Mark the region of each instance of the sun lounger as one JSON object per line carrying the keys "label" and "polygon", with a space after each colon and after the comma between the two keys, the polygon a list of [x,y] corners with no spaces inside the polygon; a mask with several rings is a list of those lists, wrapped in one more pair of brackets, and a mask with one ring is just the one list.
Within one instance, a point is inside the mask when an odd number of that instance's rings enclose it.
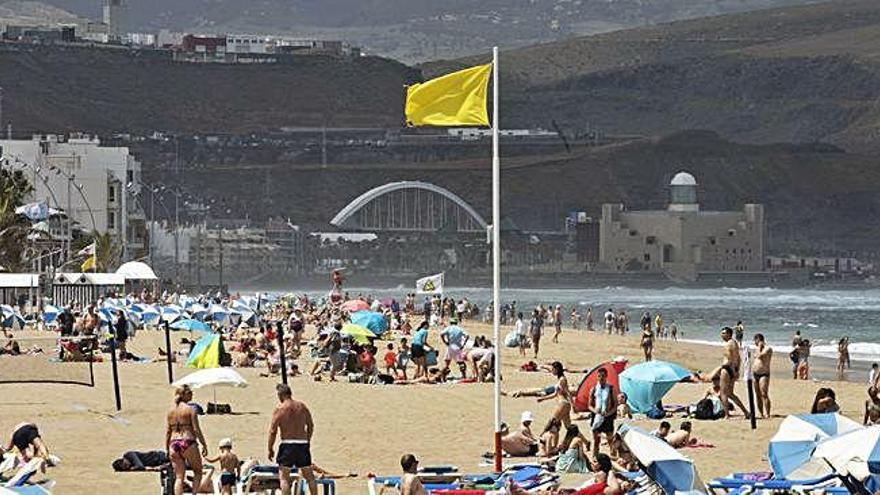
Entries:
{"label": "sun lounger", "polygon": [[44,460],[40,458],[34,458],[19,468],[16,474],[5,483],[4,487],[8,488],[15,487],[24,487],[32,477],[39,471]]}
{"label": "sun lounger", "polygon": [[[242,474],[242,478],[239,482],[238,489],[240,493],[259,493],[267,491],[272,492],[276,490],[280,490],[280,479],[279,470],[277,465],[256,465],[249,468],[246,472]],[[321,487],[323,495],[336,495],[336,490],[335,481],[330,479],[315,479],[317,486]],[[292,480],[294,484],[294,494],[305,495],[307,489],[305,481],[301,479],[294,469],[291,473]]]}
{"label": "sun lounger", "polygon": [[749,487],[755,490],[790,490],[794,488],[816,489],[820,487],[828,487],[836,483],[838,479],[837,475],[833,474],[811,479],[797,480],[774,479],[764,480],[750,479],[745,475],[749,473],[737,473],[727,477],[714,479],[708,483],[708,488],[714,493],[718,491],[729,494],[735,490],[745,487]]}

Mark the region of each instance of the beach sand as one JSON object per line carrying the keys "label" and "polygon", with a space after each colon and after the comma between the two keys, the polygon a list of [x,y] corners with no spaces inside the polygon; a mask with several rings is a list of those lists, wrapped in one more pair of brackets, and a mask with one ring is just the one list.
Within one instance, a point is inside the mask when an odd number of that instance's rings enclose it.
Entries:
{"label": "beach sand", "polygon": [[[421,459],[422,465],[451,464],[468,473],[489,470],[479,465],[481,454],[492,449],[492,384],[373,386],[312,381],[306,376],[290,380],[296,397],[308,403],[317,425],[312,450],[315,463],[331,471],[360,473],[359,479],[338,481],[340,495],[364,493],[366,473],[398,474],[401,454],[413,452]],[[165,363],[122,363],[119,368],[123,410],[115,413],[109,362],[95,364],[96,388],[71,385],[33,384],[0,384],[0,430],[5,440],[19,421],[35,421],[52,451],[64,460],[48,473],[57,481],[56,493],[155,493],[159,487],[157,473],[113,473],[109,463],[125,451],[163,448],[165,415],[172,402],[172,391],[168,384]],[[767,444],[785,414],[808,412],[815,392],[821,385],[835,388],[843,413],[861,422],[866,385],[854,382],[792,381],[786,348],[775,354],[771,391],[776,419],[760,420],[754,432],[742,416],[729,420],[695,422],[694,435],[716,448],[686,449],[705,479],[739,470],[767,470],[765,455]],[[212,456],[221,437],[232,437],[238,457],[266,460],[266,430],[275,402],[274,379],[258,377],[262,369],[239,370],[251,385],[245,389],[216,389],[218,401],[231,404],[236,415],[202,417],[202,424]],[[542,341],[541,363],[559,359],[570,369],[585,369],[622,354],[633,363],[642,362],[636,336],[617,337],[592,332],[565,330],[558,345],[550,342],[549,334]],[[655,358],[676,362],[693,370],[709,371],[718,364],[721,349],[711,346],[663,341],[656,343]],[[525,361],[515,349],[503,349],[504,390],[546,386],[555,382],[548,373],[521,373],[518,368]],[[534,399],[502,398],[503,420],[515,426],[522,411],[533,411],[537,419],[534,428],[540,430],[554,408],[552,402],[537,404]],[[129,347],[137,355],[154,356],[165,340],[161,332],[140,331]],[[665,404],[687,404],[697,401],[709,387],[705,384],[678,384],[665,399]],[[22,358],[0,357],[0,372],[20,365]],[[464,326],[472,334],[488,334],[492,328],[467,321]],[[194,399],[203,404],[213,399],[211,390],[197,390]],[[658,421],[638,420],[636,424],[654,429]],[[175,378],[191,371],[175,364]],[[737,384],[737,392],[746,401],[745,385]],[[569,380],[578,384],[581,375],[570,375]],[[62,366],[40,360],[39,366]],[[440,346],[435,331],[430,343]],[[174,333],[174,343],[187,333]],[[676,429],[680,419],[670,419]],[[301,370],[311,365],[300,361]]]}

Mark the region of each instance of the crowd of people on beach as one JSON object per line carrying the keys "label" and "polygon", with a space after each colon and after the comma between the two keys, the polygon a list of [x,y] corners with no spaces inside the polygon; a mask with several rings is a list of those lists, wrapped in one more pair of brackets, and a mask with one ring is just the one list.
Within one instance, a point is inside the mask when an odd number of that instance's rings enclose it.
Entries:
{"label": "crowd of people on beach", "polygon": [[[496,346],[510,347],[523,358],[539,359],[544,333],[550,333],[550,345],[558,344],[567,320],[569,329],[627,337],[631,332],[626,310],[608,308],[595,326],[593,307],[564,309],[562,305],[540,304],[524,314],[514,301],[501,306],[501,319],[510,331],[501,343],[465,330],[481,314],[476,305],[464,298],[406,295],[401,302],[345,293],[339,283],[327,297],[311,298],[305,295],[266,299],[258,295],[257,317],[250,321],[228,317],[210,322],[212,331],[221,336],[220,365],[239,368],[264,367],[263,377],[276,377],[285,369],[289,377],[304,376],[311,380],[394,385],[494,382]],[[598,368],[596,382],[588,392],[587,410],[575,411],[575,397],[579,387],[570,385],[564,363],[553,360],[534,367],[551,375],[554,383],[543,388],[502,392],[512,398],[528,397],[554,405],[540,430],[532,428],[538,419],[529,409],[522,412],[518,427],[504,426],[501,444],[506,456],[533,457],[548,469],[563,473],[596,473],[596,485],[573,493],[614,495],[630,490],[632,480],[616,475],[639,467],[616,431],[616,421],[633,418],[626,395],[607,381],[607,371]],[[732,417],[737,409],[747,418],[752,414],[735,391],[735,384],[746,376],[754,383],[756,416],[771,418],[770,378],[773,349],[760,332],[752,335],[748,345],[743,321],[720,329],[721,353],[719,365],[708,373],[695,372],[687,381],[712,384],[708,391],[694,403],[674,430],[669,420],[675,414],[661,410],[660,422],[653,434],[677,449],[701,445],[691,419]],[[217,480],[224,493],[232,493],[241,476],[257,462],[252,458],[240,459],[228,437],[219,441],[217,454],[211,457],[190,388],[179,387],[167,416],[164,450],[125,453],[112,466],[119,471],[172,467],[175,495],[191,489],[208,490]],[[317,494],[316,479],[351,476],[330,472],[314,464],[309,446],[316,426],[307,405],[295,399],[290,387],[281,383],[267,438],[267,458],[279,465],[282,494],[290,494],[293,471]],[[95,348],[62,348],[68,359],[96,360],[114,349],[120,361],[144,359],[131,353],[126,343],[137,336],[137,326],[125,308],[103,311],[114,296],[61,308],[52,326],[62,338],[95,335],[102,344]],[[675,320],[644,310],[638,321],[636,336],[645,361],[655,360],[657,340],[677,341],[683,334]],[[242,296],[217,293],[190,297],[183,293],[165,293],[158,297],[147,291],[126,296],[128,305],[164,305],[232,308]],[[24,461],[37,456],[49,467],[54,462],[35,425],[18,425],[8,448],[17,447]],[[792,340],[792,372],[795,379],[809,378],[810,342],[797,331]],[[864,424],[880,424],[880,367],[873,365],[864,416]],[[412,453],[402,457],[401,494],[421,494],[417,460]],[[385,326],[368,335],[352,330],[352,319],[357,309],[380,315]],[[815,398],[811,412],[833,412],[839,409],[833,389],[821,388]],[[177,351],[159,348],[155,360],[186,360],[196,343],[182,338]],[[25,352],[10,332],[0,354],[19,355]],[[849,366],[848,339],[840,340],[839,370]],[[483,310],[484,321],[492,320],[492,304]],[[205,461],[219,467],[217,472],[202,470]]]}

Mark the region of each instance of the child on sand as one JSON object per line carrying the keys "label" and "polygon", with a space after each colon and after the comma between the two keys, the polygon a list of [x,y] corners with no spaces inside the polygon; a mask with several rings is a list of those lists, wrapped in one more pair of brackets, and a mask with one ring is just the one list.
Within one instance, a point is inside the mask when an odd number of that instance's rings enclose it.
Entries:
{"label": "child on sand", "polygon": [[383,358],[385,366],[386,373],[392,376],[396,376],[397,362],[397,356],[394,351],[394,343],[388,343],[386,348],[387,350]]}
{"label": "child on sand", "polygon": [[225,438],[219,441],[219,454],[213,458],[206,458],[206,461],[213,463],[219,462],[221,470],[220,478],[221,492],[224,495],[232,495],[240,475],[240,470],[241,464],[238,458],[232,451],[232,439]]}

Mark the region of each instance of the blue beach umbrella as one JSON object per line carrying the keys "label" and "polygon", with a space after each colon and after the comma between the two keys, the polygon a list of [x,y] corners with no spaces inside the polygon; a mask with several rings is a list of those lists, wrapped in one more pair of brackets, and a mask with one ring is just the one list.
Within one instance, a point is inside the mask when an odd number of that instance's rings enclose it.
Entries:
{"label": "blue beach umbrella", "polygon": [[183,319],[177,321],[170,325],[171,329],[187,331],[191,331],[210,332],[211,330],[206,323],[197,320],[191,319]]}
{"label": "blue beach umbrella", "polygon": [[15,309],[8,305],[0,305],[0,316],[2,316],[2,320],[0,320],[0,326],[7,328],[22,329],[25,325],[25,321],[22,315],[19,314]]}
{"label": "blue beach umbrella", "polygon": [[45,304],[43,308],[42,315],[44,323],[49,324],[54,323],[61,310],[55,306],[49,304]]}
{"label": "blue beach umbrella", "polygon": [[811,455],[813,459],[821,459],[834,468],[835,472],[842,474],[849,474],[858,480],[863,482],[871,479],[871,485],[875,485],[880,474],[880,426],[875,425],[851,430],[820,442]]}
{"label": "blue beach umbrella", "polygon": [[858,423],[837,413],[827,413],[823,414],[809,414],[791,415],[785,418],[770,441],[768,448],[768,460],[776,478],[803,479],[814,478],[826,474],[830,471],[829,466],[823,460],[813,457],[813,450],[824,440],[863,428]]}
{"label": "blue beach umbrella", "polygon": [[218,322],[223,322],[228,318],[229,310],[223,306],[218,304],[212,304],[209,309],[209,314],[212,320]]}
{"label": "blue beach umbrella", "polygon": [[622,440],[650,478],[660,486],[665,494],[670,495],[686,493],[707,493],[705,485],[701,480],[693,462],[663,440],[637,427],[628,424],[624,424],[617,430]]}
{"label": "blue beach umbrella", "polygon": [[353,324],[368,328],[371,331],[377,336],[382,334],[389,327],[383,315],[379,313],[368,311],[359,311],[352,314],[350,318]]}
{"label": "blue beach umbrella", "polygon": [[190,314],[193,319],[204,321],[208,313],[208,309],[202,305],[197,303],[193,303],[188,309]]}
{"label": "blue beach umbrella", "polygon": [[620,388],[622,392],[626,394],[628,404],[634,413],[645,413],[649,411],[672,389],[674,385],[692,375],[688,370],[676,364],[662,361],[648,361],[628,368],[619,375]]}
{"label": "blue beach umbrella", "polygon": [[182,308],[176,305],[167,305],[160,308],[162,319],[169,322],[173,322],[182,316],[183,311]]}

